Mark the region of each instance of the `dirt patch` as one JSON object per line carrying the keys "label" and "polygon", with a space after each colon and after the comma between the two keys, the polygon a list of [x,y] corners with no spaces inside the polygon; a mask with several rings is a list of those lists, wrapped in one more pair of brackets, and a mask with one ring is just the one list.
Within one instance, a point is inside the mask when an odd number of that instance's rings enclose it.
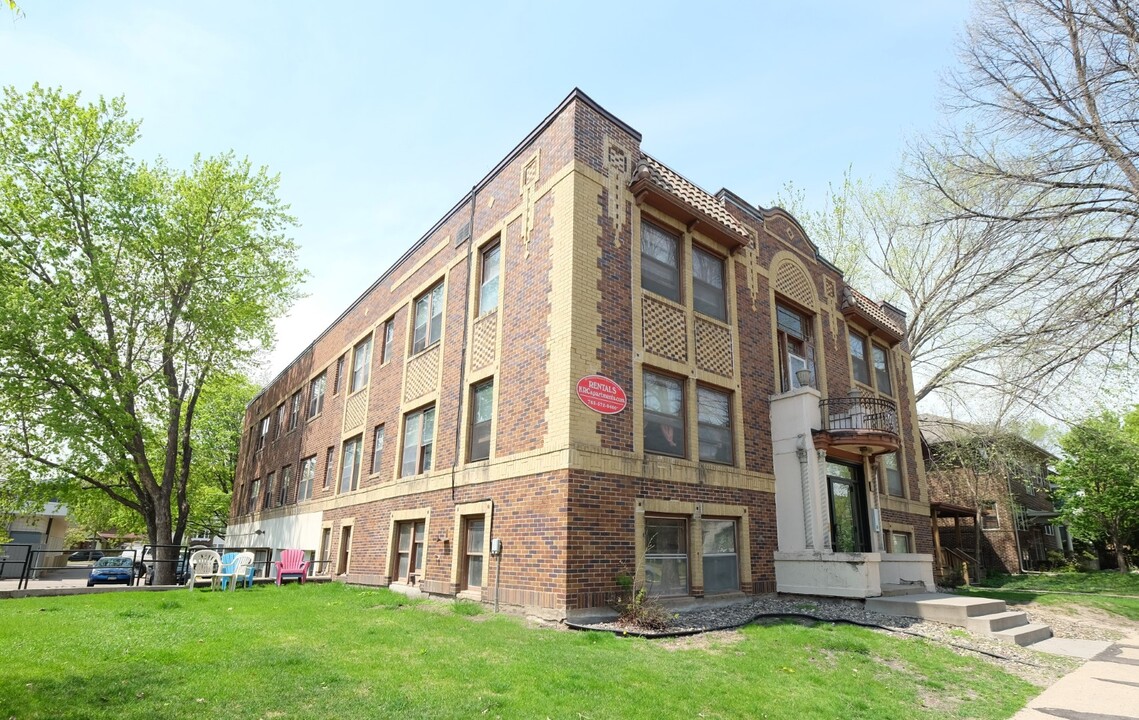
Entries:
{"label": "dirt patch", "polygon": [[655,640],[654,644],[663,649],[672,651],[687,650],[721,651],[744,640],[744,635],[734,630],[721,630],[680,637]]}

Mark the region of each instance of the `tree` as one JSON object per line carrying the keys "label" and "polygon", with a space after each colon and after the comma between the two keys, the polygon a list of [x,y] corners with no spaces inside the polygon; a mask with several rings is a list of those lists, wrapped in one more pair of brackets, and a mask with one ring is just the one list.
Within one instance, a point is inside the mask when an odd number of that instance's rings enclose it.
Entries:
{"label": "tree", "polygon": [[1062,500],[1064,517],[1076,536],[1089,541],[1104,540],[1113,546],[1120,572],[1127,572],[1126,544],[1139,530],[1139,406],[1122,418],[1112,413],[1104,413],[1075,424],[1060,441],[1065,457],[1058,465],[1057,494]]}
{"label": "tree", "polygon": [[937,220],[947,224],[969,219],[989,224],[1005,236],[1018,238],[1023,276],[1042,273],[1055,278],[1049,298],[1047,327],[1068,344],[1065,352],[1039,358],[1041,369],[1072,370],[1088,359],[1108,364],[1139,356],[1135,333],[1139,318],[1139,96],[1139,6],[1118,0],[981,0],[961,47],[961,68],[950,77],[949,106],[961,123],[949,128],[939,143],[929,143],[920,152],[914,177],[946,201]]}
{"label": "tree", "polygon": [[143,517],[151,544],[180,544],[191,514],[188,492],[195,451],[195,422],[202,392],[211,379],[237,371],[272,341],[274,319],[297,295],[296,245],[284,235],[294,222],[277,195],[279,179],[231,154],[195,159],[188,171],[176,171],[161,160],[150,164],[133,160],[128,151],[138,136],[139,123],[128,118],[122,98],[82,104],[79,97],[36,85],[25,94],[7,87],[0,108],[0,449],[16,483],[55,482],[96,489]]}

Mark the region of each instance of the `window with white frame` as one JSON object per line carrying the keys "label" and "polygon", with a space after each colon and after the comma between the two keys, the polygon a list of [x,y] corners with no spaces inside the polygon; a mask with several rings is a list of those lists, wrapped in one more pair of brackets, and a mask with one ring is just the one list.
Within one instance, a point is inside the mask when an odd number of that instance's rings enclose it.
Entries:
{"label": "window with white frame", "polygon": [[265,478],[264,495],[262,502],[262,507],[266,509],[273,507],[275,472],[268,472]]}
{"label": "window with white frame", "polygon": [[896,553],[901,554],[913,552],[912,536],[910,533],[897,531],[887,531],[888,540],[887,545],[887,552],[892,554]]}
{"label": "window with white frame", "polygon": [[700,521],[702,538],[704,591],[708,594],[736,591],[740,590],[739,577],[739,563],[737,549],[737,528],[735,520],[727,519],[704,518]]}
{"label": "window with white frame", "polygon": [[262,450],[265,446],[269,432],[270,422],[270,416],[268,414],[260,420],[260,428],[257,440],[256,450]]}
{"label": "window with white frame", "polygon": [[896,451],[882,456],[882,463],[886,480],[887,493],[892,496],[901,497],[905,496],[904,485]]}
{"label": "window with white frame", "polygon": [[500,244],[496,241],[481,252],[480,275],[480,286],[478,310],[478,316],[480,317],[496,310],[499,301],[500,259]]}
{"label": "window with white frame", "polygon": [[469,452],[469,461],[485,460],[489,458],[491,441],[491,427],[493,415],[493,402],[494,386],[493,379],[489,379],[473,386],[471,390]]}
{"label": "window with white frame", "polygon": [[314,455],[303,459],[301,463],[301,471],[298,485],[297,502],[301,502],[310,499],[312,494],[315,477],[316,461],[316,456]]}
{"label": "window with white frame", "polygon": [[383,344],[381,354],[381,364],[387,363],[391,358],[394,341],[394,329],[395,331],[394,317],[383,323]]}
{"label": "window with white frame", "polygon": [[343,355],[338,358],[336,366],[334,378],[333,393],[334,395],[339,393],[342,385],[346,360],[346,355]]}
{"label": "window with white frame", "polygon": [[343,442],[341,473],[339,492],[348,492],[358,489],[361,464],[362,446],[362,436],[358,435]]}
{"label": "window with white frame", "polygon": [[278,497],[278,505],[282,506],[286,504],[288,500],[288,494],[291,488],[293,479],[293,468],[291,465],[282,468]]}
{"label": "window with white frame", "polygon": [[[781,390],[785,392],[804,386],[813,386],[815,369],[814,364],[814,351],[812,341],[812,319],[807,315],[785,303],[776,303],[776,316],[779,370],[781,382]],[[799,370],[808,370],[807,383],[802,383],[799,378]]]}
{"label": "window with white frame", "polygon": [[406,416],[405,421],[401,463],[401,476],[407,477],[426,472],[431,469],[433,445],[435,410],[433,405],[410,413]]}
{"label": "window with white frame", "polygon": [[284,431],[287,417],[285,403],[281,403],[277,408],[276,413],[276,421],[274,431],[274,440],[278,439]]}
{"label": "window with white frame", "polygon": [[645,535],[645,550],[644,567],[646,591],[650,594],[664,596],[687,595],[689,586],[688,567],[688,535],[687,518],[646,516],[644,521]]}
{"label": "window with white frame", "polygon": [[644,452],[684,457],[686,453],[685,432],[685,417],[684,386],[683,382],[675,378],[651,372],[646,370],[643,375],[643,394]]}
{"label": "window with white frame", "polygon": [[477,589],[483,587],[484,559],[483,555],[485,532],[485,519],[483,515],[464,518],[463,538],[464,544],[464,556],[462,585],[467,589]]}
{"label": "window with white frame", "polygon": [[441,282],[416,299],[414,306],[414,323],[412,353],[417,353],[438,342],[441,336],[444,299],[444,284]]}
{"label": "window with white frame", "polygon": [[335,448],[330,446],[326,450],[326,458],[325,471],[322,489],[327,489],[331,486],[335,471]]}
{"label": "window with white frame", "polygon": [[699,460],[731,465],[733,461],[733,436],[731,398],[729,393],[705,386],[698,386],[697,391],[699,446]]}
{"label": "window with white frame", "polygon": [[260,489],[260,478],[255,478],[250,485],[249,495],[247,500],[249,512],[254,512],[258,509],[258,505]]}
{"label": "window with white frame", "polygon": [[854,379],[866,385],[871,385],[871,381],[868,361],[867,340],[863,335],[848,329],[848,341],[850,358]]}
{"label": "window with white frame", "polygon": [[310,392],[308,412],[308,417],[311,418],[318,416],[322,412],[326,386],[326,378],[327,372],[321,374],[310,382]]}
{"label": "window with white frame", "polygon": [[302,402],[302,391],[297,391],[292,395],[290,403],[289,429],[290,433],[298,427],[301,412]]}
{"label": "window with white frame", "polygon": [[724,271],[724,261],[716,255],[694,246],[692,256],[693,294],[693,307],[696,312],[726,322],[727,314]]}
{"label": "window with white frame", "polygon": [[366,338],[357,343],[353,350],[353,360],[348,392],[354,393],[363,388],[368,384],[370,372],[370,359],[372,343],[372,337],[370,333]]}
{"label": "window with white frame", "polygon": [[385,433],[385,426],[382,423],[374,428],[371,465],[371,473],[374,474],[380,472],[384,445]]}
{"label": "window with white frame", "polygon": [[680,303],[680,245],[678,237],[649,222],[643,222],[641,228],[641,272],[642,288],[667,298]]}
{"label": "window with white frame", "polygon": [[395,580],[401,583],[413,585],[423,578],[425,538],[425,522],[421,520],[400,522],[397,527],[397,551]]}

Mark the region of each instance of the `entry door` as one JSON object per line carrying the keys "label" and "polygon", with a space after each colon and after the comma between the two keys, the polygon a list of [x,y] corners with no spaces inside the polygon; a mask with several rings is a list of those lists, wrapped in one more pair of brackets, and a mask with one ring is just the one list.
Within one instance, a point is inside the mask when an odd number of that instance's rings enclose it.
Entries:
{"label": "entry door", "polygon": [[829,506],[831,518],[831,533],[833,549],[837,552],[870,552],[870,539],[867,530],[867,514],[862,469],[858,466],[827,462],[827,471],[829,491]]}
{"label": "entry door", "polygon": [[352,526],[347,525],[342,527],[341,532],[340,544],[336,574],[341,575],[347,574],[349,567],[349,563]]}

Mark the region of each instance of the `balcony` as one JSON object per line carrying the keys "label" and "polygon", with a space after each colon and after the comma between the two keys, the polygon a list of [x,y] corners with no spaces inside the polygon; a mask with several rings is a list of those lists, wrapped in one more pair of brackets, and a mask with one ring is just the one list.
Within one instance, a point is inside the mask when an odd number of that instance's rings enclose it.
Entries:
{"label": "balcony", "polygon": [[899,429],[896,403],[890,400],[853,395],[848,397],[826,399],[819,401],[822,429],[814,432],[814,443],[816,447],[829,449],[833,448],[860,455],[864,449],[873,454],[893,452],[899,448]]}

